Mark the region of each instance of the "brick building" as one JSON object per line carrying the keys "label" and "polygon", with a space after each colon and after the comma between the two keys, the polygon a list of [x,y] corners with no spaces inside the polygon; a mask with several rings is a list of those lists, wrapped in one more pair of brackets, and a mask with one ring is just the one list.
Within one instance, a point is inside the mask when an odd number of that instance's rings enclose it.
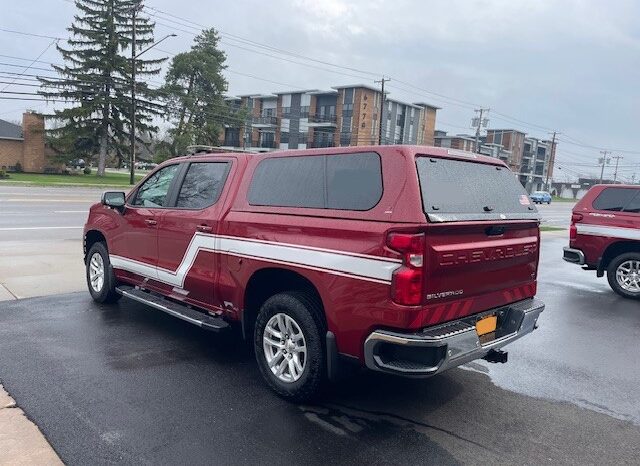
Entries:
{"label": "brick building", "polygon": [[22,125],[18,125],[4,120],[0,120],[0,168],[12,171],[19,164],[25,172],[43,173],[46,167],[45,148],[44,120],[42,115],[36,113],[28,112],[23,114]]}
{"label": "brick building", "polygon": [[424,103],[408,103],[389,98],[385,99],[384,108],[381,108],[381,91],[373,86],[361,85],[339,86],[326,91],[314,90],[289,91],[266,95],[245,95],[227,98],[227,102],[238,108],[245,107],[250,116],[243,127],[227,127],[221,141],[223,147],[266,151],[276,149],[299,149],[324,147],[370,145],[379,143],[379,132],[380,112],[382,112],[382,144],[408,144],[433,145],[437,107]]}

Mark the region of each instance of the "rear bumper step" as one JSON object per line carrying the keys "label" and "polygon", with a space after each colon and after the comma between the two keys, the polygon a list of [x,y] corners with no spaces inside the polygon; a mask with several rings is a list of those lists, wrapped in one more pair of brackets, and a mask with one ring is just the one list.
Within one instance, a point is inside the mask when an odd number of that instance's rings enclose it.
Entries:
{"label": "rear bumper step", "polygon": [[[533,331],[537,326],[537,321],[544,308],[544,302],[534,299],[528,299],[513,304],[426,329],[420,332],[408,334],[384,330],[378,330],[371,333],[365,342],[365,361],[368,368],[375,370],[407,376],[431,376],[446,370],[480,358],[499,359],[495,362],[506,362],[506,353],[497,352],[500,348]],[[480,336],[476,331],[475,323],[480,318],[492,314],[496,314],[498,322],[495,332]],[[497,358],[498,354],[505,354],[505,357]]]}
{"label": "rear bumper step", "polygon": [[200,327],[206,330],[217,332],[224,330],[230,327],[228,323],[221,318],[211,316],[195,310],[187,306],[179,304],[138,288],[127,286],[119,286],[115,290],[123,296],[142,303],[164,312],[170,315]]}
{"label": "rear bumper step", "polygon": [[585,265],[585,258],[584,254],[581,250],[568,247],[563,247],[563,259],[568,262],[573,263],[580,265]]}

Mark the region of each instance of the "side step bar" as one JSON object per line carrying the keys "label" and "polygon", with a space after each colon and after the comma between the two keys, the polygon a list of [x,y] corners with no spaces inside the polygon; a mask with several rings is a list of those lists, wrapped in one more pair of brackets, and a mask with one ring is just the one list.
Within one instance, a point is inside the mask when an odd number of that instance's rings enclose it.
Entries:
{"label": "side step bar", "polygon": [[209,331],[219,332],[230,327],[228,323],[221,318],[217,317],[213,317],[201,312],[194,310],[188,306],[182,305],[134,287],[126,286],[119,286],[115,290],[123,296],[147,305],[202,328]]}

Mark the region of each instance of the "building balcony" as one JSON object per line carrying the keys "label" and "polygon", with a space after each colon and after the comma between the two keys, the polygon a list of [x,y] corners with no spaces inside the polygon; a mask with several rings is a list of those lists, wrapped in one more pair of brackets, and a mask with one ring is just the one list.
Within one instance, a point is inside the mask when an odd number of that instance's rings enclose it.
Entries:
{"label": "building balcony", "polygon": [[309,127],[337,127],[337,120],[336,115],[328,115],[312,114],[308,116]]}
{"label": "building balcony", "polygon": [[336,147],[336,145],[333,139],[333,138],[329,140],[309,140],[307,143],[306,147],[309,148],[321,148]]}
{"label": "building balcony", "polygon": [[266,140],[268,141],[260,141],[257,147],[259,148],[266,149],[274,149],[276,148],[276,144],[274,140]]}
{"label": "building balcony", "polygon": [[229,139],[225,138],[222,145],[226,147],[239,147],[241,146],[241,142],[240,139],[232,139],[234,138]]}
{"label": "building balcony", "polygon": [[251,121],[253,127],[258,128],[275,128],[277,125],[277,117],[273,116],[261,116],[259,117],[253,117]]}

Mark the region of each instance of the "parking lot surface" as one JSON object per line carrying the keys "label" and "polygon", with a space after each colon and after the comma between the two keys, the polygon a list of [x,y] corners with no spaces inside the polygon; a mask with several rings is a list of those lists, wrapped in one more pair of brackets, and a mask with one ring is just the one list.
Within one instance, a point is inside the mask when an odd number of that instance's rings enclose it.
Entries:
{"label": "parking lot surface", "polygon": [[330,387],[324,398],[314,405],[295,405],[279,399],[263,384],[251,353],[235,335],[214,335],[124,299],[116,306],[97,306],[86,292],[0,303],[0,382],[43,432],[66,464],[101,464],[115,462],[130,464],[283,463],[490,463],[637,464],[640,451],[640,313],[637,302],[623,300],[609,290],[606,281],[561,260],[561,248],[566,242],[564,232],[543,239],[538,297],[548,304],[537,331],[509,347],[509,363],[500,366],[479,361],[430,379],[410,380],[363,372]]}

